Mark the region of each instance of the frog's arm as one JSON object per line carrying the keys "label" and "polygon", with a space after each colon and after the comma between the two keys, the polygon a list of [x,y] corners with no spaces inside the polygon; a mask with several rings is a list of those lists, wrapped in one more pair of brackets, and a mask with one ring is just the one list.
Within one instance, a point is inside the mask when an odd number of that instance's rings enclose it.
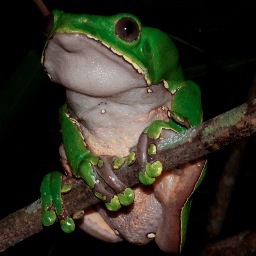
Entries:
{"label": "frog's arm", "polygon": [[156,143],[160,136],[163,129],[170,130],[174,132],[181,132],[193,126],[200,124],[202,120],[201,94],[200,89],[198,85],[192,81],[188,80],[189,81],[170,81],[165,82],[165,84],[173,95],[173,99],[170,107],[168,113],[169,118],[169,122],[158,120],[154,121],[151,125],[147,127],[141,135],[139,139],[137,150],[137,157],[141,170],[139,174],[139,178],[142,183],[146,185],[152,184],[155,180],[162,172],[162,164],[158,161],[156,161],[157,147]]}
{"label": "frog's arm", "polygon": [[186,122],[186,118],[189,122],[189,126],[191,127],[195,126],[201,123],[202,123],[203,118],[202,113],[201,92],[199,86],[194,82],[190,80],[186,80],[181,83],[177,82],[169,82],[169,87],[172,94],[174,94],[174,98],[172,102],[171,109],[171,110],[174,114],[177,113],[177,115],[181,115],[181,118],[183,118],[183,121],[181,119],[180,128],[181,126],[183,131],[184,130],[188,127],[184,122]]}

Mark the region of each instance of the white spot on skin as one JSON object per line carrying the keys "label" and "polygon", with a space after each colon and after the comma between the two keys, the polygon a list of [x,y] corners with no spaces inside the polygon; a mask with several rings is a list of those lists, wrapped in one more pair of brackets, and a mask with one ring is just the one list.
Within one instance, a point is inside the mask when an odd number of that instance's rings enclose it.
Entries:
{"label": "white spot on skin", "polygon": [[148,235],[147,233],[147,238],[151,239],[155,238],[156,235],[153,233],[149,233]]}
{"label": "white spot on skin", "polygon": [[169,109],[167,106],[162,106],[161,108],[163,111],[168,113]]}
{"label": "white spot on skin", "polygon": [[154,91],[151,89],[147,89],[148,94],[149,93],[152,93]]}
{"label": "white spot on skin", "polygon": [[101,111],[101,114],[105,114],[106,112],[105,108],[104,110],[103,108]]}
{"label": "white spot on skin", "polygon": [[168,109],[167,114],[169,118],[171,117],[171,113]]}
{"label": "white spot on skin", "polygon": [[114,233],[119,236],[120,236],[120,234],[118,230],[114,230]]}
{"label": "white spot on skin", "polygon": [[163,83],[165,88],[168,89],[169,89],[169,85],[168,84],[164,79]]}
{"label": "white spot on skin", "polygon": [[72,217],[74,219],[80,219],[84,217],[84,212],[82,209],[81,211],[77,211]]}

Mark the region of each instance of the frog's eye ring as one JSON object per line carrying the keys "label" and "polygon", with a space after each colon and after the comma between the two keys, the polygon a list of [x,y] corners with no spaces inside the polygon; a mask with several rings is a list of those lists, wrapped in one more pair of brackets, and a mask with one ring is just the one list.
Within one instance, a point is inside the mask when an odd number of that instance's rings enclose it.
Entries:
{"label": "frog's eye ring", "polygon": [[124,17],[120,19],[119,19],[116,24],[115,27],[115,33],[118,37],[127,42],[132,42],[138,39],[138,38],[140,34],[140,28],[138,23],[137,22],[137,21],[130,17]]}

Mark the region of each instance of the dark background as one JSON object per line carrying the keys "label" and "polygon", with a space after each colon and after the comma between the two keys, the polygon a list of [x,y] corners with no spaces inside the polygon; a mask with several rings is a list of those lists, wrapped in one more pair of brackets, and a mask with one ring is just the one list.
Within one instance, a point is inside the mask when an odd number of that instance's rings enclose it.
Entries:
{"label": "dark background", "polygon": [[[256,2],[251,0],[225,1],[197,1],[193,0],[153,1],[111,1],[47,0],[46,4],[50,10],[57,8],[69,12],[107,15],[122,12],[130,12],[138,16],[145,25],[159,28],[172,35],[185,41],[190,45],[174,40],[180,51],[181,61],[187,76],[195,81],[200,85],[202,93],[202,100],[205,121],[209,119],[246,102],[253,75],[256,69],[255,44],[256,17],[255,19]],[[19,102],[12,110],[12,117],[7,121],[1,124],[1,153],[0,157],[2,165],[0,193],[1,206],[0,211],[1,218],[33,202],[40,197],[39,187],[45,173],[55,170],[61,170],[58,153],[58,147],[61,142],[59,130],[58,115],[58,110],[65,100],[64,89],[50,83],[46,76],[42,74],[42,80],[31,90],[20,97]],[[40,12],[32,1],[13,0],[6,3],[1,16],[1,34],[2,49],[1,53],[2,65],[0,76],[1,82],[0,89],[6,89],[9,80],[14,76],[16,68],[32,48],[40,54],[45,38],[43,34],[44,20]],[[61,232],[58,223],[50,228],[46,228],[41,232],[5,251],[2,255],[17,255],[23,254],[48,255],[65,255],[81,253],[97,255],[118,255],[122,253],[157,255],[164,255],[157,247],[154,242],[142,247],[126,243],[116,244],[103,243],[77,230],[73,233],[68,235]],[[223,238],[237,233],[247,229],[255,229],[255,214],[254,205],[256,190],[255,185],[256,179],[254,159],[255,159],[255,133],[250,138],[241,166],[231,203],[224,224],[222,232],[217,238]],[[205,242],[204,231],[208,211],[215,194],[217,184],[226,161],[233,147],[229,146],[209,155],[209,167],[205,180],[195,195],[189,226],[187,240],[183,255],[197,255],[200,249]],[[9,90],[7,101],[11,102],[20,88]],[[0,118],[10,109],[0,102]],[[34,71],[36,65],[31,67],[31,76]],[[192,45],[200,48],[202,52],[195,49]],[[24,79],[29,75],[24,73]]]}

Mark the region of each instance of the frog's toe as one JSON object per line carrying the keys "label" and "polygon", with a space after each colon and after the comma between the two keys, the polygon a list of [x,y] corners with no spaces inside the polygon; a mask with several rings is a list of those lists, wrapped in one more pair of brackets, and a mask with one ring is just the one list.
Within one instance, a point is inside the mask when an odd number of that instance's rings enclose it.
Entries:
{"label": "frog's toe", "polygon": [[42,181],[40,189],[41,195],[41,203],[42,213],[41,217],[42,223],[44,226],[49,226],[53,224],[55,222],[56,218],[56,212],[51,209],[51,208],[53,204],[53,200],[51,188],[51,184],[52,180],[51,181],[52,175],[52,173],[49,173],[45,175]]}
{"label": "frog's toe", "polygon": [[152,185],[150,184],[154,183],[156,177],[160,176],[162,172],[162,165],[160,161],[156,161],[152,163],[153,164],[147,163],[146,166],[145,171],[143,171],[139,172],[139,179],[142,184],[147,185]]}
{"label": "frog's toe", "polygon": [[113,196],[111,200],[105,204],[108,210],[112,211],[116,211],[120,209],[123,206],[128,206],[132,204],[134,200],[134,191],[130,188],[126,188],[123,192]]}
{"label": "frog's toe", "polygon": [[150,185],[154,183],[155,179],[156,178],[153,178],[149,177],[147,173],[143,172],[139,172],[139,179],[142,184],[146,185]]}
{"label": "frog's toe", "polygon": [[56,220],[56,213],[52,210],[48,211],[42,212],[42,224],[45,226],[49,226],[53,224]]}
{"label": "frog's toe", "polygon": [[125,206],[128,206],[133,203],[135,195],[134,196],[134,191],[130,188],[126,188],[123,192],[118,194],[118,198],[121,204]]}
{"label": "frog's toe", "polygon": [[111,211],[116,211],[120,209],[122,207],[120,202],[118,196],[115,195],[109,202],[105,203],[106,208]]}
{"label": "frog's toe", "polygon": [[151,164],[149,163],[146,164],[146,173],[149,177],[154,178],[155,178],[161,175],[162,171],[162,165],[160,161],[156,161]]}
{"label": "frog's toe", "polygon": [[61,227],[61,228],[65,233],[69,233],[73,232],[75,228],[75,224],[73,219],[69,217],[65,219],[60,221]]}

